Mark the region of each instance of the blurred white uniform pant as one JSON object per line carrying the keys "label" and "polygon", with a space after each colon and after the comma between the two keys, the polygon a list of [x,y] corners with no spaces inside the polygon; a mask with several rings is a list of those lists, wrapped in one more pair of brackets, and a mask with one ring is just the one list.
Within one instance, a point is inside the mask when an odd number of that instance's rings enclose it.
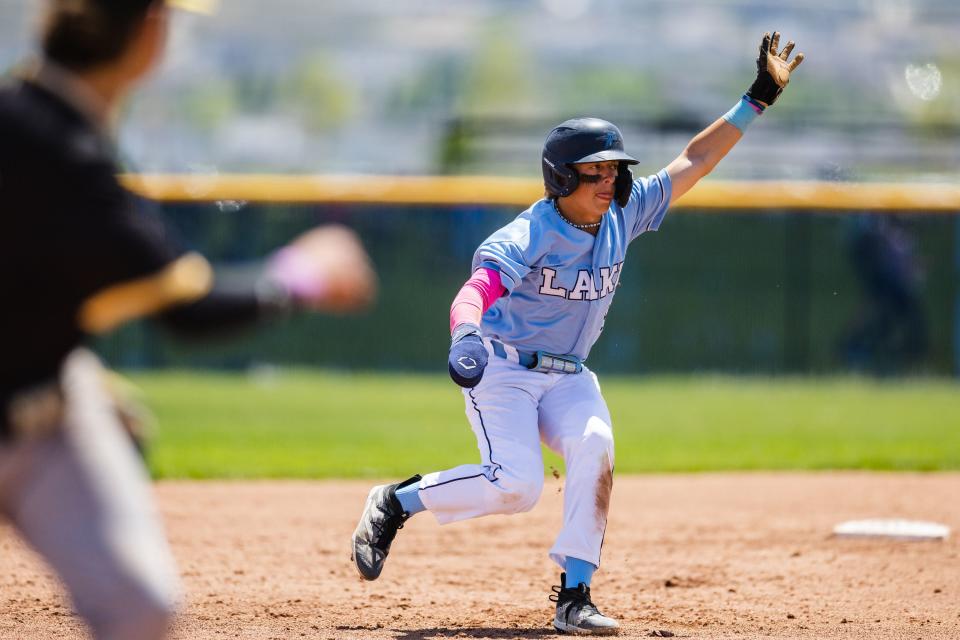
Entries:
{"label": "blurred white uniform pant", "polygon": [[0,444],[0,515],[8,519],[26,541],[49,563],[67,587],[78,613],[88,622],[95,638],[112,640],[164,638],[179,596],[175,566],[155,510],[146,471],[118,420],[111,401],[103,389],[101,364],[92,353],[78,348],[65,361],[61,377],[65,409],[61,428],[50,435]]}
{"label": "blurred white uniform pant", "polygon": [[444,471],[428,474],[421,480],[419,495],[425,506],[443,524],[489,514],[510,514],[533,509],[544,486],[544,469],[540,441],[564,458],[566,466],[563,525],[549,556],[562,567],[568,555],[599,566],[601,546],[606,525],[614,459],[613,439],[610,416],[594,373],[585,367],[580,374],[543,373],[534,371],[496,356],[491,352],[481,384],[473,389],[464,389],[466,412],[476,436],[482,463],[463,465]]}

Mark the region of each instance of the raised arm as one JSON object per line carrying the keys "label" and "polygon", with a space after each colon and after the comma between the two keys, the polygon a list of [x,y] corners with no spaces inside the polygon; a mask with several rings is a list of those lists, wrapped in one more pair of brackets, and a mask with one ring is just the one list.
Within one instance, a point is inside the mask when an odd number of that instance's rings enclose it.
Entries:
{"label": "raised arm", "polygon": [[778,32],[764,34],[757,61],[757,77],[742,99],[726,114],[695,136],[679,156],[670,163],[666,169],[672,184],[671,204],[686,193],[702,178],[707,175],[741,138],[747,126],[775,101],[789,81],[791,73],[804,59],[804,54],[798,53],[791,62],[787,60],[795,45],[794,41],[789,41],[782,51],[777,52],[780,36]]}

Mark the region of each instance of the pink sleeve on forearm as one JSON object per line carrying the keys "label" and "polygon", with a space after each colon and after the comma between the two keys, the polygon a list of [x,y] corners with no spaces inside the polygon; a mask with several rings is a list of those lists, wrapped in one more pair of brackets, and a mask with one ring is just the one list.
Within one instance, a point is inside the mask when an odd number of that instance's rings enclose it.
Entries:
{"label": "pink sleeve on forearm", "polygon": [[455,327],[466,322],[479,325],[483,315],[506,290],[502,284],[499,271],[485,267],[479,267],[461,289],[452,304],[450,312],[450,329],[452,334]]}

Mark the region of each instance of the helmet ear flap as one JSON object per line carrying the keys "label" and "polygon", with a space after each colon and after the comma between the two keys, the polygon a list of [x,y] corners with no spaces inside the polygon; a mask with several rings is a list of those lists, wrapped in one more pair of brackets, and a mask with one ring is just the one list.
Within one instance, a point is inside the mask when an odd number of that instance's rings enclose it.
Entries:
{"label": "helmet ear flap", "polygon": [[633,182],[633,176],[631,171],[627,162],[621,161],[618,165],[618,173],[615,182],[615,190],[614,194],[616,202],[622,207],[626,206],[629,200],[631,194]]}
{"label": "helmet ear flap", "polygon": [[578,174],[575,170],[565,164],[552,162],[545,154],[542,158],[542,165],[545,187],[547,192],[551,195],[557,197],[566,197],[575,191],[579,183]]}
{"label": "helmet ear flap", "polygon": [[562,180],[564,185],[563,192],[558,195],[565,197],[573,193],[579,185],[579,175],[577,171],[568,166],[564,165],[565,170],[562,175]]}

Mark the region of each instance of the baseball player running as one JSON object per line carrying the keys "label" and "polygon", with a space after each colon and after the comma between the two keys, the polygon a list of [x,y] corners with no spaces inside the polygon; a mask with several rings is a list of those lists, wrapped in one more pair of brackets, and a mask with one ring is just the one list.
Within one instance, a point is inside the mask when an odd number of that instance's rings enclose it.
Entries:
{"label": "baseball player running", "polygon": [[42,58],[0,85],[0,293],[4,305],[0,320],[0,513],[55,570],[96,638],[112,640],[150,640],[164,637],[178,598],[177,574],[150,495],[147,475],[119,419],[98,359],[81,346],[89,335],[105,332],[133,318],[154,315],[176,332],[200,335],[214,333],[301,307],[341,311],[366,305],[374,294],[375,276],[356,236],[342,227],[314,229],[276,253],[251,278],[224,291],[204,257],[178,249],[156,217],[137,211],[132,197],[117,183],[110,124],[123,96],[158,62],[166,38],[169,9],[163,0],[50,0],[41,38]]}
{"label": "baseball player running", "polygon": [[629,166],[639,162],[625,152],[621,132],[611,123],[595,118],[570,119],[549,132],[541,155],[546,196],[483,242],[474,254],[471,276],[452,303],[450,319],[452,336],[448,365],[452,379],[463,388],[467,415],[477,439],[482,461],[371,489],[352,539],[352,555],[357,569],[365,580],[378,579],[397,531],[412,515],[428,509],[443,524],[490,514],[512,514],[533,508],[545,483],[540,441],[565,458],[566,472],[563,524],[549,555],[564,571],[551,599],[556,602],[554,625],[558,631],[580,634],[615,634],[619,623],[601,613],[591,600],[591,578],[600,564],[614,465],[613,435],[610,416],[594,373],[583,364],[600,333],[618,284],[628,244],[640,234],[658,229],[669,206],[709,173],[742,136],[748,125],[776,100],[804,56],[788,59],[795,43],[790,42],[779,52],[779,33],[764,34],[757,63],[757,78],[741,100],[727,113],[693,138],[677,158],[658,173],[634,181]]}

